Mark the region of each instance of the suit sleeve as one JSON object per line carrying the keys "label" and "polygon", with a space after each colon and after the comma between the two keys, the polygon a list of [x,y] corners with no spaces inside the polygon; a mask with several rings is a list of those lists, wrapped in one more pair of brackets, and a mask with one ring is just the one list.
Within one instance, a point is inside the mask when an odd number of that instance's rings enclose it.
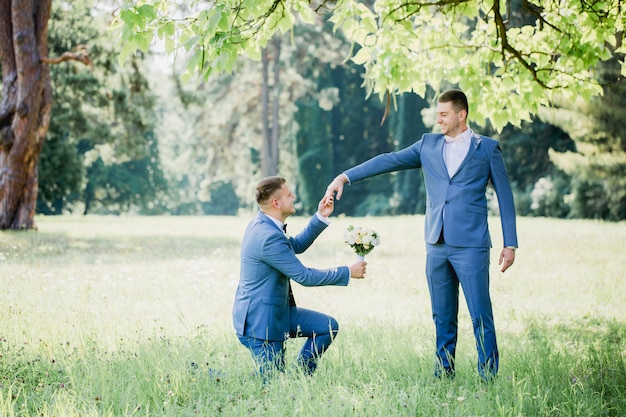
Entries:
{"label": "suit sleeve", "polygon": [[309,248],[314,241],[328,225],[318,219],[317,216],[313,216],[305,228],[299,233],[294,237],[290,237],[290,243],[296,254],[302,253]]}
{"label": "suit sleeve", "polygon": [[493,150],[490,162],[490,178],[497,196],[501,220],[504,246],[518,246],[516,227],[516,217],[513,194],[511,189],[509,177],[504,163],[499,144]]}
{"label": "suit sleeve", "polygon": [[412,145],[399,151],[381,154],[370,159],[354,167],[344,171],[351,183],[360,181],[378,175],[391,172],[421,167],[420,152],[424,137]]}
{"label": "suit sleeve", "polygon": [[350,278],[350,272],[348,267],[344,266],[328,269],[321,269],[309,268],[302,264],[292,251],[287,240],[277,233],[267,237],[263,245],[263,258],[266,263],[280,272],[287,277],[304,286],[323,286],[330,285],[347,286]]}

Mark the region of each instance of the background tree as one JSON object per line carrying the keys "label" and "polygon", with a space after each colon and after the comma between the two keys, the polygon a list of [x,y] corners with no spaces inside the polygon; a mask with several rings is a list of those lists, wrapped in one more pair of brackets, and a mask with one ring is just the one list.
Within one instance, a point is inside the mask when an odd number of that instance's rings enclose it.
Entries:
{"label": "background tree", "polygon": [[[414,143],[421,134],[430,131],[423,122],[422,111],[430,106],[428,101],[414,94],[404,93],[398,98],[398,111],[392,114],[390,121],[393,125],[393,137],[395,145],[395,150],[400,150]],[[426,193],[422,173],[415,170],[399,171],[395,180],[394,193],[391,206],[395,214],[406,214],[425,213],[426,203]]]}
{"label": "background tree", "polygon": [[599,80],[604,86],[604,95],[588,102],[580,99],[573,101],[560,100],[552,110],[542,112],[542,118],[558,126],[569,134],[576,143],[576,150],[562,154],[551,152],[551,158],[557,166],[571,177],[571,186],[567,196],[570,208],[569,216],[615,220],[626,220],[626,127],[625,100],[626,84],[621,74],[619,59],[600,63],[598,73]]}
{"label": "background tree", "polygon": [[525,216],[539,216],[566,217],[569,212],[569,206],[564,198],[569,192],[569,176],[559,169],[550,158],[550,152],[559,153],[576,150],[575,143],[566,132],[554,125],[543,122],[535,116],[530,122],[523,122],[520,128],[508,125],[500,134],[494,134],[499,140],[503,149],[503,156],[510,177],[515,199],[517,214]]}
{"label": "background tree", "polygon": [[[389,130],[389,123],[380,124],[386,109],[384,104],[375,98],[363,99],[364,93],[362,88],[363,76],[363,68],[347,67],[334,67],[331,74],[333,83],[339,87],[339,101],[342,105],[334,106],[331,112],[330,135],[333,152],[333,167],[334,175],[347,167],[355,165],[365,160],[368,156],[393,150],[394,146]],[[388,199],[393,188],[389,186],[389,179],[380,176],[364,182],[351,185],[350,198],[342,199],[343,203],[337,207],[336,212],[360,216],[369,214],[374,215],[380,215],[387,212]],[[332,177],[327,177],[325,182],[326,186]]]}
{"label": "background tree", "polygon": [[55,104],[51,111],[50,128],[39,161],[39,174],[38,212],[49,214],[61,214],[68,211],[88,213],[118,213],[124,211],[133,211],[143,213],[158,213],[166,210],[165,182],[160,161],[158,142],[154,129],[156,123],[155,104],[156,99],[144,74],[142,55],[134,57],[121,67],[117,62],[118,53],[106,38],[106,26],[109,13],[95,7],[104,5],[93,0],[77,0],[71,3],[54,2],[49,22],[49,48],[52,55],[80,47],[87,50],[94,65],[89,71],[75,64],[53,66],[50,70],[52,98]]}
{"label": "background tree", "polygon": [[30,229],[34,227],[38,183],[37,164],[49,124],[51,103],[49,63],[80,57],[70,53],[58,59],[52,60],[48,59],[48,19],[50,14],[51,0],[15,2],[8,0],[0,0],[0,65],[2,69],[2,96],[0,102],[0,229]]}
{"label": "background tree", "polygon": [[[263,136],[261,151],[261,170],[264,177],[278,174],[279,158],[279,146],[280,126],[279,121],[280,74],[281,70],[280,66],[281,40],[281,36],[274,36],[267,47],[262,49],[262,74],[261,97],[262,128]],[[270,69],[272,74],[272,81],[270,84]]]}
{"label": "background tree", "polygon": [[[600,63],[612,60],[619,76],[622,66],[623,13],[617,1],[599,3],[525,2],[438,2],[436,6],[429,3],[391,1],[291,2],[260,1],[246,2],[232,0],[213,4],[209,10],[203,10],[203,3],[192,3],[200,9],[174,21],[166,3],[147,1],[121,9],[118,18],[123,41],[122,60],[138,47],[147,51],[155,37],[160,37],[169,52],[176,53],[188,63],[182,79],[237,71],[223,79],[211,77],[211,91],[225,91],[221,80],[238,83],[242,69],[253,66],[239,59],[240,54],[262,61],[262,52],[277,32],[292,31],[291,46],[312,56],[312,60],[301,59],[301,53],[286,53],[281,68],[286,74],[293,66],[313,88],[298,100],[298,112],[282,111],[280,118],[293,113],[298,123],[291,123],[280,139],[280,146],[298,155],[298,193],[304,210],[312,209],[313,198],[323,179],[377,152],[396,149],[416,139],[411,133],[432,128],[428,104],[442,88],[461,87],[471,96],[471,123],[481,125],[481,132],[501,139],[508,162],[522,214],[540,215],[613,217],[623,212],[623,202],[613,190],[620,172],[607,156],[616,148],[594,147],[595,176],[593,188],[588,180],[591,171],[568,162],[569,170],[557,160],[566,149],[582,161],[590,161],[591,156],[579,134],[590,131],[564,127],[568,120],[559,109],[578,107],[590,117],[589,106],[573,105],[618,85],[621,79],[603,77]],[[242,124],[250,125],[248,140],[221,141],[206,128],[202,145],[233,161],[223,163],[212,157],[201,188],[215,193],[220,182],[229,183],[243,205],[248,206],[241,165],[234,160],[244,161],[248,174],[255,174],[263,153],[255,138],[259,124],[249,112],[255,105],[253,95],[234,95],[230,93],[204,108],[203,119],[230,107],[229,100],[241,103],[228,124],[242,134]],[[359,199],[343,201],[340,208],[347,214],[380,214],[391,212],[420,211],[420,179],[408,172],[368,182],[356,195]],[[322,55],[314,53],[324,35],[307,39],[306,47],[298,43],[299,22],[305,22],[318,34],[320,21],[335,25],[334,39],[345,37],[353,50],[339,53],[364,69],[358,72],[361,96],[348,94],[353,85],[343,64],[311,64]],[[387,116],[390,125],[376,130],[371,122],[381,116],[362,96],[384,98],[397,96],[397,112]],[[400,95],[405,91],[417,93],[415,108]],[[284,173],[287,166],[281,161],[274,164]],[[594,120],[599,135],[606,131]],[[589,211],[575,205],[585,201]],[[421,117],[406,118],[419,110]],[[244,157],[231,157],[233,149]],[[603,193],[612,195],[601,203]],[[342,50],[333,45],[327,52]],[[280,99],[281,107],[289,101]]]}
{"label": "background tree", "polygon": [[[281,41],[281,53],[277,56],[270,47],[271,59],[268,66],[268,86],[264,91],[262,62],[244,60],[238,61],[237,74],[223,74],[208,81],[194,79],[185,84],[180,82],[180,73],[173,73],[173,83],[159,83],[159,93],[169,98],[162,110],[164,123],[160,126],[163,135],[161,142],[164,156],[165,169],[169,171],[173,189],[181,190],[184,195],[172,196],[180,200],[178,214],[216,213],[215,205],[221,205],[225,201],[233,201],[233,193],[240,203],[219,209],[219,214],[236,214],[238,207],[252,207],[256,203],[250,198],[253,185],[263,173],[264,138],[271,140],[275,134],[272,164],[268,169],[290,176],[295,170],[294,135],[296,131],[294,117],[297,99],[307,92],[312,82],[304,79],[290,63],[295,53],[294,44]],[[171,97],[178,97],[183,107],[183,111],[172,103]],[[267,98],[267,106],[262,105],[265,93]],[[280,73],[276,79],[274,68],[278,69]]]}
{"label": "background tree", "polygon": [[[572,132],[546,115],[564,103],[586,102],[612,86],[598,69],[600,63],[613,60],[618,75],[624,73],[623,46],[624,13],[618,0],[591,3],[547,1],[480,2],[476,1],[406,2],[392,0],[321,2],[296,1],[287,3],[268,0],[253,2],[230,0],[214,3],[207,10],[198,2],[199,11],[174,19],[167,2],[147,0],[122,7],[112,27],[120,29],[122,44],[121,61],[138,48],[146,52],[155,38],[163,39],[170,54],[183,48],[188,54],[186,79],[199,74],[207,78],[213,74],[233,71],[239,64],[240,54],[261,61],[263,50],[275,34],[292,30],[297,21],[315,25],[320,18],[329,23],[354,47],[346,56],[363,68],[365,93],[383,99],[410,91],[425,99],[450,85],[461,88],[472,98],[470,111],[473,123],[495,136],[503,132],[502,140],[539,154],[548,171],[538,177],[527,169],[518,191],[524,212],[537,215],[599,216],[605,218],[624,212],[623,201],[613,192],[609,211],[594,203],[593,213],[573,208],[577,201],[598,201],[607,187],[587,187],[589,181],[580,176],[571,183],[569,176],[581,171],[580,163],[567,169],[556,160],[563,145],[550,140],[551,124],[560,125],[563,141]],[[346,214],[405,211],[409,191],[401,184],[415,186],[415,181],[402,181],[393,176],[389,181],[377,179],[358,195],[367,201],[361,204],[345,201]],[[342,170],[353,155],[342,155],[345,145],[360,151],[369,149],[365,135],[359,145],[342,139],[333,114],[320,113],[315,106],[316,96],[299,102],[301,112],[307,109],[317,114],[298,116],[299,121],[328,119],[332,171]],[[307,139],[299,139],[300,169],[304,195],[313,194],[315,187],[311,168],[328,170],[314,155],[329,149],[319,131],[310,131],[306,137],[315,139],[308,150]],[[619,176],[620,169],[606,167],[606,147],[599,150],[605,154],[598,159],[595,184],[607,184],[606,176]],[[389,150],[399,146],[403,126],[393,125],[391,135],[378,134],[379,148]],[[523,129],[532,129],[548,142],[535,146],[527,141]],[[584,146],[575,146],[581,161],[589,159]],[[539,115],[550,124],[544,126],[532,115]],[[546,158],[546,149],[554,149],[554,158]],[[397,102],[399,111],[404,111],[401,97]],[[388,196],[390,184],[395,194]],[[336,89],[338,97],[346,93]],[[316,93],[335,91],[331,88]]]}

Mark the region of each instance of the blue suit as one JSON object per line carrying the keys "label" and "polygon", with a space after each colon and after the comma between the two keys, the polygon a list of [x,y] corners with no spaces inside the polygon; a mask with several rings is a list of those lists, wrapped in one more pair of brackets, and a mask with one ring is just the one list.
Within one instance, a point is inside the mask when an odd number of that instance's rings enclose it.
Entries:
{"label": "blue suit", "polygon": [[296,237],[289,237],[263,212],[259,211],[246,229],[241,248],[241,260],[240,281],[236,292],[233,310],[233,324],[240,341],[251,350],[253,357],[259,362],[261,374],[272,368],[282,369],[284,365],[284,341],[290,337],[307,337],[298,359],[311,373],[315,370],[319,356],[327,349],[338,330],[338,325],[335,319],[324,314],[297,307],[291,291],[290,279],[304,286],[348,285],[351,270],[346,266],[323,270],[306,268],[295,255],[304,252],[327,226],[314,215],[305,228]]}
{"label": "blue suit", "polygon": [[444,134],[425,134],[419,141],[400,151],[379,155],[344,172],[351,182],[357,182],[376,175],[405,169],[422,168],[427,194],[427,198],[424,230],[427,249],[426,273],[430,292],[433,317],[436,326],[438,375],[442,372],[453,374],[457,335],[458,291],[459,283],[463,289],[473,323],[478,352],[478,367],[480,375],[487,377],[497,374],[499,358],[489,290],[489,250],[492,245],[487,220],[488,212],[486,192],[487,185],[490,181],[497,195],[502,226],[504,246],[517,246],[516,218],[512,191],[498,142],[490,138],[473,134],[468,153],[453,177],[449,176],[443,157]]}

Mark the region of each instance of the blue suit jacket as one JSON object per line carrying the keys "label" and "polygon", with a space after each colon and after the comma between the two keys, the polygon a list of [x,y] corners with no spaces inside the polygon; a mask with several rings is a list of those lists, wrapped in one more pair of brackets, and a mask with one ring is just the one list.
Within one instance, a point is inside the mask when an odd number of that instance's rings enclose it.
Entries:
{"label": "blue suit jacket", "polygon": [[244,235],[241,250],[241,260],[240,279],[233,308],[233,323],[237,333],[244,336],[273,341],[284,341],[290,330],[290,305],[296,305],[290,294],[290,279],[306,286],[341,285],[345,286],[349,283],[350,273],[348,266],[324,270],[308,268],[299,261],[295,254],[304,252],[327,226],[314,215],[307,226],[297,236],[288,238],[268,216],[259,211],[255,218],[250,222]]}
{"label": "blue suit jacket", "polygon": [[503,233],[504,246],[518,246],[516,230],[516,218],[512,191],[498,142],[490,138],[473,134],[468,154],[455,174],[450,179],[443,157],[444,134],[425,134],[419,141],[400,151],[379,155],[344,172],[352,183],[377,175],[389,172],[413,168],[422,168],[427,194],[425,221],[425,241],[434,245],[439,239],[445,216],[444,239],[450,245],[462,247],[491,247],[491,240],[488,228],[486,188],[489,182],[493,184],[498,200]]}

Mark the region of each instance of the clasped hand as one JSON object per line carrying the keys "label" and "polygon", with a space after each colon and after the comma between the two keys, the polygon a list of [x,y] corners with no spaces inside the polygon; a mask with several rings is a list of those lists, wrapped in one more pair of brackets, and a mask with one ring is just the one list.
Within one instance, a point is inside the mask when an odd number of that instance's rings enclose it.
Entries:
{"label": "clasped hand", "polygon": [[328,217],[333,213],[334,209],[334,199],[331,194],[330,198],[329,198],[325,195],[320,201],[318,204],[318,213],[324,217]]}
{"label": "clasped hand", "polygon": [[336,191],[336,196],[337,200],[340,200],[343,193],[344,185],[347,179],[344,174],[341,174],[335,178],[328,186],[323,200],[324,201],[332,200]]}

